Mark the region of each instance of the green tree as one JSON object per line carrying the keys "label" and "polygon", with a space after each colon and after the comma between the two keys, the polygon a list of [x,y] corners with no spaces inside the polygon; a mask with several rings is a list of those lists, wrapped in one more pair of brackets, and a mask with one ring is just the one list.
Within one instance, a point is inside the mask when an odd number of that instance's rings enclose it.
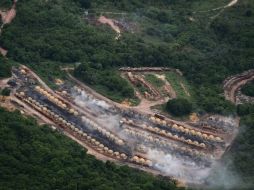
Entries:
{"label": "green tree", "polygon": [[181,98],[177,99],[169,100],[167,103],[166,108],[168,112],[176,116],[181,116],[189,114],[192,110],[192,103],[188,101],[190,100]]}
{"label": "green tree", "polygon": [[6,78],[11,77],[11,66],[7,60],[0,55],[0,79],[2,78]]}
{"label": "green tree", "polygon": [[63,190],[76,189],[109,190],[121,190],[119,189],[132,190],[136,189],[145,190],[170,190],[181,189],[176,187],[174,183],[161,177],[157,177],[125,166],[118,166],[110,162],[105,163],[96,159],[92,156],[87,154],[85,150],[73,141],[56,131],[52,131],[49,127],[45,126],[39,127],[33,119],[29,118],[24,118],[19,112],[8,112],[1,108],[0,109],[0,189],[34,189],[38,190],[53,189],[59,189]]}
{"label": "green tree", "polygon": [[1,95],[4,96],[9,96],[11,91],[9,88],[5,88],[1,91]]}
{"label": "green tree", "polygon": [[244,116],[249,114],[254,113],[254,104],[239,104],[237,107],[237,112],[239,116]]}
{"label": "green tree", "polygon": [[80,4],[81,4],[82,8],[86,8],[87,9],[91,7],[91,0],[79,0]]}
{"label": "green tree", "polygon": [[243,87],[241,90],[244,95],[245,93],[245,95],[254,97],[254,82],[251,82],[249,83],[244,86]]}

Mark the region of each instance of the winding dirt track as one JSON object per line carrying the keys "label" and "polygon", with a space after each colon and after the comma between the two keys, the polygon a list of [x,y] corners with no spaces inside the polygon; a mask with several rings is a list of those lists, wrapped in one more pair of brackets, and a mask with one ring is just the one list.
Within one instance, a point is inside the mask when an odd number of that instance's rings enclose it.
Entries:
{"label": "winding dirt track", "polygon": [[232,76],[228,78],[224,81],[224,87],[223,85],[224,90],[224,94],[226,99],[234,103],[236,103],[236,94],[237,90],[247,83],[248,82],[254,80],[254,69],[253,69],[234,76]]}
{"label": "winding dirt track", "polygon": [[[234,0],[230,1],[227,5],[218,7],[212,9],[200,11],[196,11],[200,13],[212,12],[210,11],[215,11],[228,8],[233,6],[238,3],[238,0]],[[195,11],[194,13],[196,13]]]}

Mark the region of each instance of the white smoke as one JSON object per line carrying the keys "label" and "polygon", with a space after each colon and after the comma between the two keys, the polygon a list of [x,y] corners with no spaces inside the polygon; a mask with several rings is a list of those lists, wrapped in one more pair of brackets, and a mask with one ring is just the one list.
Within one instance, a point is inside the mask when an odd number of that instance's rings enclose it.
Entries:
{"label": "white smoke", "polygon": [[[224,164],[220,162],[217,162],[210,175],[206,180],[208,190],[209,189],[221,189],[225,190],[236,189],[240,189],[240,187],[243,187],[242,181],[238,175],[237,173],[233,172],[232,167],[231,169]],[[232,161],[228,158],[227,157],[227,162],[231,162]]]}
{"label": "white smoke", "polygon": [[165,154],[164,152],[156,150],[157,149],[150,149],[147,154],[147,158],[153,161],[153,167],[154,167],[159,170],[166,175],[174,177],[188,183],[203,183],[205,179],[209,176],[209,173],[211,169],[210,167],[203,167],[203,168],[197,165],[193,162],[184,160],[177,158],[170,154]]}
{"label": "white smoke", "polygon": [[[159,146],[156,148],[150,145],[150,143],[156,146],[156,143],[150,142],[146,144],[145,142],[149,142],[146,140],[151,134],[143,131],[141,136],[142,136],[144,140],[141,140],[135,136],[128,135],[123,129],[125,128],[120,126],[120,120],[122,119],[122,115],[120,113],[116,113],[109,111],[114,108],[104,101],[103,100],[99,100],[84,91],[74,88],[72,95],[76,104],[87,109],[97,116],[96,121],[97,124],[104,127],[128,143],[128,145],[135,150],[138,146],[144,148],[144,154],[146,154],[146,158],[153,162],[153,167],[158,170],[167,176],[173,177],[188,184],[201,184],[208,183],[207,187],[212,187],[210,188],[219,187],[226,187],[223,189],[229,189],[235,186],[239,181],[237,177],[231,175],[228,169],[224,167],[215,167],[219,164],[215,161],[211,161],[213,162],[211,166],[204,166],[190,160],[187,160],[183,158],[176,157],[172,154],[168,152],[163,152]],[[235,119],[223,117],[218,117],[218,123],[222,125],[237,126]],[[215,171],[217,171],[218,175],[212,176],[210,174]]]}
{"label": "white smoke", "polygon": [[98,112],[101,109],[108,110],[112,107],[104,101],[103,100],[99,100],[90,95],[89,95],[84,91],[83,90],[78,93],[74,90],[74,92],[72,94],[73,98],[74,96],[74,101],[79,105],[87,107],[91,109],[93,109],[97,108]]}
{"label": "white smoke", "polygon": [[121,117],[118,115],[106,114],[108,115],[104,114],[106,115],[99,115],[97,118],[97,122],[103,125],[107,126],[107,128],[111,130],[116,132],[116,131],[118,132],[120,128],[119,127],[120,123],[119,125]]}

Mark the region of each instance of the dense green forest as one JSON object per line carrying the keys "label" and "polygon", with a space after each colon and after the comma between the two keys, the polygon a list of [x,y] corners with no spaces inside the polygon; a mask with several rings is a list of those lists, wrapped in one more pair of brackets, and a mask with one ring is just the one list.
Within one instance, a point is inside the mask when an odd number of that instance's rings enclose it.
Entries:
{"label": "dense green forest", "polygon": [[[16,18],[12,24],[6,27],[0,40],[0,44],[9,50],[9,56],[16,61],[27,64],[34,64],[49,60],[64,63],[72,63],[79,62],[89,66],[91,71],[95,68],[99,71],[116,69],[120,66],[167,66],[181,69],[189,82],[193,87],[194,95],[193,99],[200,111],[223,113],[234,113],[234,107],[221,96],[222,90],[222,81],[228,76],[248,69],[253,68],[253,30],[254,22],[252,10],[254,4],[252,0],[240,1],[234,6],[223,11],[218,17],[211,19],[212,13],[198,13],[198,4],[201,9],[208,7],[213,8],[229,1],[202,1],[198,0],[192,1],[183,0],[177,1],[145,1],[140,0],[136,1],[91,1],[89,7],[95,9],[108,9],[125,11],[130,15],[125,19],[133,21],[135,16],[135,20],[140,30],[133,34],[128,32],[124,32],[120,40],[115,40],[115,33],[107,26],[99,27],[91,24],[81,17],[82,13],[80,6],[81,1],[69,1],[65,0],[45,1],[28,0],[19,2],[17,6],[18,13]],[[119,75],[114,74],[110,76],[98,74],[94,82],[108,81],[115,81],[122,83]],[[87,83],[94,77],[92,72],[87,72],[87,77],[81,77],[82,68],[78,68],[75,73],[82,80]],[[120,96],[129,97],[133,95],[129,87],[120,89]],[[104,90],[111,90],[110,84],[106,82],[102,85]],[[189,17],[193,17],[196,21],[190,21]]]}
{"label": "dense green forest", "polygon": [[[223,162],[241,177],[243,181],[240,185],[243,189],[253,189],[254,173],[253,159],[254,155],[253,139],[254,131],[254,105],[240,105],[236,107],[224,99],[222,87],[222,82],[226,77],[254,68],[253,60],[254,50],[254,0],[241,0],[234,6],[221,11],[205,11],[227,4],[229,0],[97,0],[54,0],[50,1],[34,0],[19,0],[17,6],[17,16],[11,24],[5,26],[0,39],[0,45],[8,50],[8,58],[17,62],[29,65],[47,81],[52,80],[56,77],[65,77],[59,67],[63,65],[79,65],[74,72],[75,76],[115,100],[120,101],[125,98],[133,98],[133,92],[128,83],[120,78],[117,69],[122,66],[166,66],[181,69],[193,92],[192,103],[195,109],[201,113],[208,112],[226,114],[237,114],[241,116],[241,124],[240,133],[229,152],[225,155]],[[126,167],[120,167],[110,163],[105,164],[88,155],[78,145],[46,127],[38,127],[33,120],[23,118],[17,113],[13,114],[0,109],[0,186],[9,189],[109,189],[157,189],[175,189],[174,185],[163,180]],[[123,32],[120,40],[115,40],[115,34],[109,27],[95,25],[82,18],[83,12],[81,8],[91,8],[90,12],[100,15],[100,10],[121,11],[127,13],[125,17],[107,16],[136,24],[135,33]],[[0,78],[10,77],[10,62],[0,56]],[[0,7],[11,7],[11,1],[5,0],[0,2]],[[245,87],[248,91],[253,87]]]}
{"label": "dense green forest", "polygon": [[1,0],[0,5],[1,8],[8,8],[12,6],[12,2],[14,1],[10,0]]}
{"label": "dense green forest", "polygon": [[237,107],[237,112],[239,116],[243,116],[248,115],[252,113],[254,113],[254,104],[239,104]]}
{"label": "dense green forest", "polygon": [[8,60],[7,60],[0,55],[0,79],[5,78],[11,77],[11,66]]}
{"label": "dense green forest", "polygon": [[124,166],[118,166],[109,162],[104,163],[95,159],[94,157],[86,154],[86,151],[74,142],[58,132],[54,131],[46,126],[39,127],[33,119],[22,117],[18,112],[12,113],[6,111],[0,107],[0,189],[10,190],[29,189],[33,190],[58,189],[64,190],[79,189],[106,190],[118,190],[122,189],[129,190],[169,190],[180,189],[175,187],[174,183],[160,177],[155,177],[149,174]]}
{"label": "dense green forest", "polygon": [[249,83],[244,86],[243,87],[241,90],[244,95],[245,93],[245,95],[254,97],[254,82],[251,82]]}

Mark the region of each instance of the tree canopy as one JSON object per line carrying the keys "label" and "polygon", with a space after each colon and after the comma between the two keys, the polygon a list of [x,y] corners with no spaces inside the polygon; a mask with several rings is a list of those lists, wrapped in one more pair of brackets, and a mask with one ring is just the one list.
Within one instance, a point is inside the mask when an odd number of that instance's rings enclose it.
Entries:
{"label": "tree canopy", "polygon": [[1,57],[1,54],[0,57],[0,79],[5,78],[11,77],[11,66],[10,64],[5,58]]}
{"label": "tree canopy", "polygon": [[242,90],[241,88],[242,93],[248,96],[254,97],[254,81],[251,82],[243,86]]}
{"label": "tree canopy", "polygon": [[189,114],[192,110],[192,106],[191,101],[190,103],[187,99],[179,98],[180,99],[175,99],[169,100],[166,106],[167,111],[173,115],[178,116],[183,116]]}
{"label": "tree canopy", "polygon": [[18,112],[10,113],[0,108],[0,187],[7,189],[31,189],[35,190],[56,189],[66,190],[75,189],[112,190],[117,190],[121,189],[130,190],[172,190],[177,189],[174,183],[160,177],[155,177],[149,174],[124,166],[117,166],[110,162],[104,163],[95,159],[94,157],[86,154],[86,151],[74,142],[58,132],[51,129],[46,126],[39,127],[33,119],[28,119],[21,116]]}
{"label": "tree canopy", "polygon": [[[190,1],[185,0],[177,1],[168,1],[164,0],[156,1],[133,0],[109,1],[96,0],[91,2],[87,0],[81,1],[77,0],[73,1],[62,0],[58,1],[46,1],[29,0],[17,2],[17,16],[12,23],[4,29],[0,40],[0,44],[9,51],[8,56],[18,62],[33,65],[41,62],[74,63],[79,62],[83,64],[89,63],[89,67],[115,70],[122,66],[165,66],[177,68],[183,72],[193,89],[193,98],[199,109],[208,112],[224,114],[231,114],[235,111],[234,107],[221,96],[223,80],[229,76],[254,67],[252,62],[253,54],[253,15],[251,9],[254,5],[252,0],[239,1],[236,6],[227,9],[214,19],[207,21],[211,17],[210,13],[202,13],[196,12],[200,6],[209,7],[219,6],[223,2],[216,0],[202,1],[198,0]],[[89,6],[93,9],[104,10],[123,10],[129,12],[125,18],[127,24],[134,22],[138,30],[133,33],[124,31],[119,41],[115,39],[115,33],[109,27],[94,25],[82,18],[83,12],[80,8],[80,1],[85,6]],[[106,82],[100,86],[104,89],[111,89]],[[114,75],[114,81],[120,75]],[[97,19],[96,16],[90,19]],[[193,17],[194,21],[189,20]]]}

